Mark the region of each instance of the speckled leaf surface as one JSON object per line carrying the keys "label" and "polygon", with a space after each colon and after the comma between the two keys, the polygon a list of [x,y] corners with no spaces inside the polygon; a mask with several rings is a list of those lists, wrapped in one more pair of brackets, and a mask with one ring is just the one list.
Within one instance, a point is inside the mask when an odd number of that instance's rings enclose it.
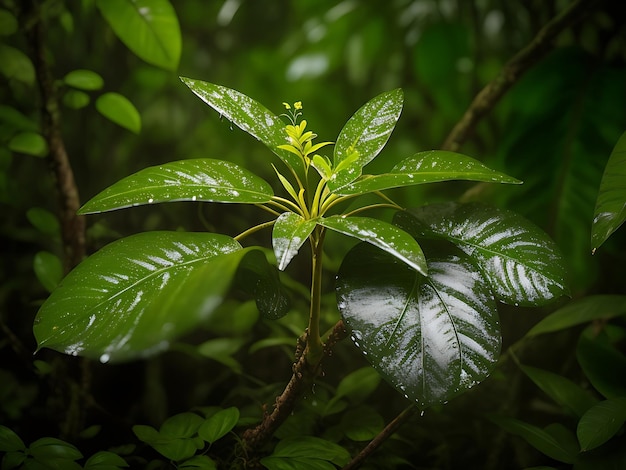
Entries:
{"label": "speckled leaf surface", "polygon": [[283,149],[278,148],[279,145],[289,144],[285,128],[285,123],[277,116],[272,113],[265,107],[253,99],[242,93],[232,89],[204,81],[181,77],[182,82],[189,87],[194,94],[225,118],[232,122],[241,129],[251,135],[264,144],[285,163],[296,171],[301,171],[303,163],[297,156]]}
{"label": "speckled leaf surface", "polygon": [[70,354],[99,359],[103,362],[127,360],[148,355],[167,348],[169,342],[201,323],[220,304],[234,277],[239,263],[250,249],[243,249],[237,241],[225,235],[204,233],[166,232],[149,232],[128,237],[109,244],[88,258],[67,275],[60,285],[40,308],[34,323],[34,332],[39,348],[46,347]]}
{"label": "speckled leaf surface", "polygon": [[505,303],[528,306],[543,305],[549,301],[569,293],[566,279],[567,275],[564,262],[555,243],[538,227],[514,212],[480,204],[436,203],[396,214],[394,222],[408,232],[417,237],[440,238],[450,241],[474,259],[483,272],[497,298]]}
{"label": "speckled leaf surface", "polygon": [[403,104],[403,95],[402,90],[396,89],[378,95],[364,105],[350,118],[341,131],[337,139],[334,150],[333,173],[328,183],[329,189],[333,192],[337,192],[344,186],[352,182],[362,174],[362,168],[377,156],[387,142],[400,116]]}
{"label": "speckled leaf surface", "polygon": [[272,243],[275,256],[277,260],[279,269],[284,270],[288,265],[291,260],[298,252],[300,248],[306,241],[316,226],[316,219],[311,219],[307,220],[297,214],[290,212],[285,212],[278,217],[274,225],[272,235]]}
{"label": "speckled leaf surface", "polygon": [[626,131],[618,141],[609,158],[601,182],[594,212],[591,238],[592,250],[594,251],[606,241],[610,235],[618,229],[626,220]]}
{"label": "speckled leaf surface", "polygon": [[271,186],[262,179],[245,169],[231,162],[212,159],[189,159],[146,168],[119,181],[101,192],[90,200],[79,210],[80,214],[95,213],[154,203],[182,201],[196,201],[234,203],[261,203],[269,201],[273,194]]}
{"label": "speckled leaf surface", "polygon": [[400,162],[388,173],[376,175],[365,175],[337,191],[341,195],[360,194],[392,188],[435,182],[454,180],[466,180],[499,183],[520,184],[521,181],[502,173],[489,168],[473,158],[457,153],[446,151],[433,150],[418,153]]}
{"label": "speckled leaf surface", "polygon": [[319,224],[330,229],[373,245],[397,258],[423,275],[427,275],[427,266],[423,251],[415,239],[409,234],[395,226],[381,220],[364,217],[353,217],[331,216],[317,220]]}
{"label": "speckled leaf surface", "polygon": [[454,256],[428,262],[429,278],[422,276],[392,256],[364,243],[353,248],[344,259],[337,277],[337,289],[338,306],[355,343],[375,369],[402,394],[414,401],[423,409],[434,404],[443,403],[488,377],[500,353],[500,332],[496,305],[487,282],[469,258]]}

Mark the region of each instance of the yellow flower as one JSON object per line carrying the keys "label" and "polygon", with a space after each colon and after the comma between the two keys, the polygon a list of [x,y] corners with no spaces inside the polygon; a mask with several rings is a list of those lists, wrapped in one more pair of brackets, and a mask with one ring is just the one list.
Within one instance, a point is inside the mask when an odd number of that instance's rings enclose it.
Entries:
{"label": "yellow flower", "polygon": [[294,103],[294,106],[295,110],[301,110],[302,108],[302,102],[300,101],[298,101]]}
{"label": "yellow flower", "polygon": [[289,110],[290,108],[291,110],[291,105],[290,107],[289,103],[285,102],[281,103],[284,105],[285,109]]}

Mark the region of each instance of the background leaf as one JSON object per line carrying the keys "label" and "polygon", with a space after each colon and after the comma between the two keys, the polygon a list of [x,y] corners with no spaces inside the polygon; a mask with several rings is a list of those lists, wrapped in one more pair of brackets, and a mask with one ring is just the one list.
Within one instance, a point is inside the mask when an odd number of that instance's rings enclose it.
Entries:
{"label": "background leaf", "polygon": [[178,67],[182,46],[181,33],[176,13],[168,0],[97,0],[96,4],[104,17],[120,40],[139,57],[149,63],[170,70],[174,70]]}
{"label": "background leaf", "polygon": [[521,184],[521,181],[499,172],[492,170],[473,158],[458,153],[436,150],[418,153],[398,163],[390,172],[374,175],[366,175],[343,187],[336,192],[343,195],[352,194],[360,194],[392,188],[427,183],[454,180],[466,180],[517,184]]}
{"label": "background leaf", "polygon": [[8,148],[13,151],[39,157],[45,157],[48,153],[48,146],[46,141],[42,135],[38,133],[25,131],[27,132],[20,132],[11,138],[8,144]]}
{"label": "background leaf", "polygon": [[424,206],[405,212],[397,212],[394,222],[416,237],[439,238],[450,241],[474,259],[488,280],[495,295],[503,302],[517,305],[536,306],[568,294],[564,262],[555,243],[539,228],[514,212],[478,204],[439,203]]}
{"label": "background leaf", "polygon": [[448,259],[429,262],[429,277],[425,278],[388,254],[366,244],[359,244],[347,254],[338,273],[337,286],[338,307],[352,335],[353,340],[374,368],[404,396],[417,402],[421,408],[444,402],[470,388],[488,376],[500,354],[500,333],[496,306],[488,285],[474,265],[466,258],[452,257]]}
{"label": "background leaf", "polygon": [[[151,232],[134,235],[108,245],[84,261],[68,275],[42,306],[37,315],[33,329],[39,348],[46,347],[70,354],[98,358],[103,362],[125,360],[147,355],[165,349],[172,339],[194,327],[205,319],[220,302],[231,282],[242,256],[246,253],[236,241],[224,235],[200,233]],[[237,253],[236,259],[223,255]]]}
{"label": "background leaf", "polygon": [[235,406],[219,411],[204,421],[198,430],[198,433],[201,438],[211,444],[218,440],[232,430],[238,422],[240,413]]}
{"label": "background leaf", "polygon": [[101,89],[104,85],[104,81],[100,75],[94,71],[82,69],[77,69],[66,74],[63,80],[65,84],[82,90],[92,91]]}
{"label": "background leaf", "polygon": [[182,77],[182,81],[203,101],[238,127],[264,144],[288,166],[297,172],[301,172],[303,168],[303,163],[297,156],[286,150],[277,147],[288,143],[288,139],[283,121],[258,102],[242,93],[232,89],[203,81]]}
{"label": "background leaf", "polygon": [[61,260],[55,254],[45,251],[40,251],[35,256],[33,262],[33,268],[37,277],[40,282],[48,292],[52,292],[58,285],[63,277],[63,266]]}
{"label": "background leaf", "polygon": [[104,117],[134,133],[138,134],[141,129],[141,118],[139,113],[133,104],[125,97],[118,93],[108,92],[98,97],[96,101],[96,108]]}
{"label": "background leaf", "polygon": [[0,72],[8,79],[19,81],[29,85],[33,84],[35,80],[35,72],[34,67],[29,57],[20,50],[4,44],[0,44]]}
{"label": "background leaf", "polygon": [[582,451],[587,451],[600,446],[613,437],[622,427],[626,419],[626,397],[619,397],[607,400],[598,403],[588,410],[580,420],[577,427],[577,434]]}
{"label": "background leaf", "polygon": [[[403,99],[402,90],[396,89],[381,94],[373,98],[360,108],[348,121],[342,129],[335,144],[333,174],[328,183],[329,189],[334,193],[360,176],[364,166],[377,156],[387,142],[399,118],[402,109]],[[354,161],[341,168],[342,163],[352,156],[353,152],[357,152],[358,156]]]}
{"label": "background leaf", "polygon": [[616,230],[626,221],[626,132],[624,132],[615,146],[610,156],[601,181],[595,208],[591,234],[591,244],[593,252]]}
{"label": "background leaf", "polygon": [[618,295],[590,295],[573,301],[544,318],[531,329],[526,336],[531,336],[563,330],[574,326],[595,320],[612,318],[622,315],[626,315],[626,296]]}
{"label": "background leaf", "polygon": [[626,396],[626,356],[615,348],[604,335],[597,336],[593,328],[587,328],[580,336],[576,349],[576,356],[581,367],[594,388],[607,398],[616,398]]}
{"label": "background leaf", "polygon": [[401,260],[414,269],[426,276],[427,270],[426,261],[422,250],[417,242],[411,236],[400,229],[386,222],[377,219],[362,217],[331,216],[318,220],[318,224],[348,236],[353,237],[371,244]]}
{"label": "background leaf", "polygon": [[264,181],[252,173],[234,163],[211,159],[192,159],[173,162],[146,168],[117,182],[94,197],[79,210],[80,215],[119,209],[138,205],[164,202],[193,201],[243,203],[260,203],[269,201],[273,195],[272,188]]}

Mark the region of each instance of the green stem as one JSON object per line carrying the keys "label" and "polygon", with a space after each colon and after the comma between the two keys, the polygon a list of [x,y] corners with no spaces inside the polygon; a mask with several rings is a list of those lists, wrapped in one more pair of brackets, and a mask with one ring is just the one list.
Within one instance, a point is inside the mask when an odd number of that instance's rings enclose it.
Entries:
{"label": "green stem", "polygon": [[373,205],[364,206],[356,209],[348,213],[344,214],[344,216],[352,216],[358,213],[368,210],[382,208],[393,208],[391,209],[401,210],[402,208],[396,204],[371,204]]}
{"label": "green stem", "polygon": [[311,238],[312,252],[312,273],[311,288],[310,311],[307,346],[306,353],[306,361],[311,366],[316,366],[320,361],[323,355],[323,346],[320,335],[321,286],[322,280],[322,265],[323,243],[325,232],[323,227],[318,226]]}
{"label": "green stem", "polygon": [[248,229],[234,237],[233,238],[238,241],[239,241],[249,235],[264,228],[272,226],[275,222],[275,220],[272,220],[255,226]]}

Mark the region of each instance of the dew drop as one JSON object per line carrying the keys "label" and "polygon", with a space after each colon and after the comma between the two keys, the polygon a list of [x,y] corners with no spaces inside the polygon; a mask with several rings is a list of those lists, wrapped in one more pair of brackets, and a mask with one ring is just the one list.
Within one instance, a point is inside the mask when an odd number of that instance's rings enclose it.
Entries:
{"label": "dew drop", "polygon": [[154,202],[154,199],[153,198],[149,198],[148,201],[149,205],[150,204]]}
{"label": "dew drop", "polygon": [[422,410],[420,413],[420,417],[423,417],[425,413],[425,410]]}
{"label": "dew drop", "polygon": [[110,355],[108,354],[102,354],[99,359],[100,362],[104,364],[108,362],[110,359]]}
{"label": "dew drop", "polygon": [[192,197],[192,201],[196,201],[197,197],[195,195],[193,196]]}

